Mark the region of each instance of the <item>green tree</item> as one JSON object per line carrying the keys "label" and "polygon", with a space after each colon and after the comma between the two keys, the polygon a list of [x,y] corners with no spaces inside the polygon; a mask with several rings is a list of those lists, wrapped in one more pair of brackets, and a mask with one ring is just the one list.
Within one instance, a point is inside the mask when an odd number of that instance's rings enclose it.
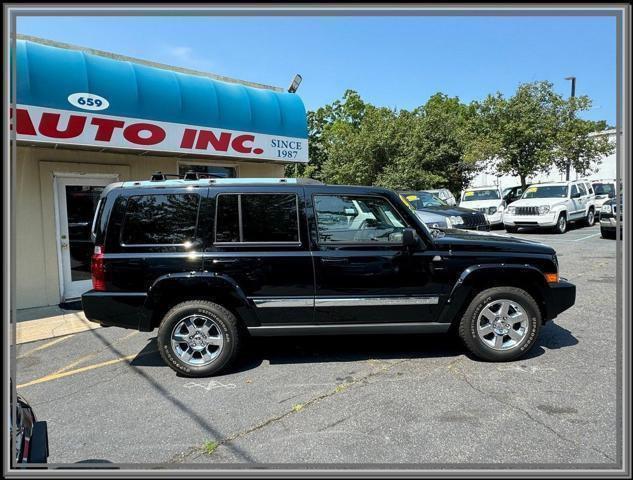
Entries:
{"label": "green tree", "polygon": [[439,93],[431,97],[426,104],[412,111],[376,107],[363,101],[357,92],[347,90],[342,99],[308,113],[310,165],[287,168],[289,175],[301,174],[330,183],[370,185],[378,185],[399,189],[414,189],[446,187],[458,192],[475,172],[476,163],[465,159],[468,143],[473,135],[468,122],[476,110],[459,102],[458,98],[451,98]]}
{"label": "green tree", "polygon": [[555,153],[565,103],[561,96],[554,92],[552,83],[544,81],[521,84],[514,95],[506,99],[502,94],[490,95],[482,102],[473,102],[476,113],[473,117],[473,140],[466,155],[469,160],[482,163],[486,166],[493,166],[499,173],[515,175],[520,178],[521,184],[525,188],[526,178],[539,172],[547,172],[553,165],[556,158]]}
{"label": "green tree", "polygon": [[602,157],[612,154],[615,149],[615,145],[611,143],[606,135],[592,135],[607,128],[606,121],[595,121],[585,120],[577,117],[577,112],[585,111],[591,108],[591,100],[586,96],[572,97],[563,105],[560,117],[560,124],[556,144],[554,164],[562,171],[566,171],[566,178],[569,179],[570,168],[573,167],[576,172],[583,176],[591,172],[600,164]]}

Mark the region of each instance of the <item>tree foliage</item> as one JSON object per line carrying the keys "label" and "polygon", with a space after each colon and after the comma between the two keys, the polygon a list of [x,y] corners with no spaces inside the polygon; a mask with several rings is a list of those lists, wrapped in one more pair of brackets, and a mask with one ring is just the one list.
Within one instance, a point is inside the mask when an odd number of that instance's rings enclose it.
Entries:
{"label": "tree foliage", "polygon": [[412,111],[378,107],[364,101],[357,92],[348,89],[341,99],[308,113],[310,163],[306,165],[289,165],[286,173],[290,176],[306,176],[334,184],[378,185],[396,189],[421,189],[446,187],[456,193],[466,186],[475,174],[492,166],[499,173],[519,176],[524,186],[527,177],[565,164],[570,160],[577,171],[586,172],[605,154],[610,153],[608,142],[604,137],[589,136],[590,132],[605,129],[606,123],[578,119],[575,113],[589,108],[590,103],[587,97],[565,100],[555,92],[548,81],[520,84],[514,95],[508,98],[500,94],[490,95],[480,102],[462,103],[458,98],[436,93],[424,104]]}

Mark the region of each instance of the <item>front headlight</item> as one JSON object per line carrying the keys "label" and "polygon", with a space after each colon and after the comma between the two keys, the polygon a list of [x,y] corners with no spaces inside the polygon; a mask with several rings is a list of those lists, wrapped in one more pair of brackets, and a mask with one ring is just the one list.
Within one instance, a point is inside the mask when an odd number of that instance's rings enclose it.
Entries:
{"label": "front headlight", "polygon": [[612,212],[612,208],[611,205],[603,205],[601,208],[601,212],[604,213],[610,213]]}
{"label": "front headlight", "polygon": [[507,213],[510,215],[515,215],[516,213],[516,207],[512,206],[511,206],[507,208]]}
{"label": "front headlight", "polygon": [[488,215],[492,215],[496,213],[497,209],[497,207],[492,206],[494,207],[489,207],[488,210]]}
{"label": "front headlight", "polygon": [[543,206],[539,206],[538,209],[539,215],[544,215],[550,212],[550,207],[546,205]]}
{"label": "front headlight", "polygon": [[448,219],[452,225],[461,225],[464,223],[462,217],[458,216],[449,216]]}

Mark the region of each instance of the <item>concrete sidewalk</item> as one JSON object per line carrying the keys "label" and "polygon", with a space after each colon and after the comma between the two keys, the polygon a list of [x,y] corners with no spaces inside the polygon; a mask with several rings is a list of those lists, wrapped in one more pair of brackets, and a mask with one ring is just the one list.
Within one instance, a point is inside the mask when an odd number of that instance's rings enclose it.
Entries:
{"label": "concrete sidewalk", "polygon": [[82,310],[78,309],[63,309],[58,306],[48,306],[35,308],[16,310],[16,343],[19,344],[63,336],[81,332],[97,328],[101,326],[87,320]]}

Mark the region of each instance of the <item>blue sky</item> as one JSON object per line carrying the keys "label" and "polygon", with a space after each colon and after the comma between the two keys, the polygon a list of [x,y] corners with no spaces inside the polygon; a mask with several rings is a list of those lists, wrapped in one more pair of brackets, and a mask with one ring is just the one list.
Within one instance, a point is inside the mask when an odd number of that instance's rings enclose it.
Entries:
{"label": "blue sky", "polygon": [[510,96],[520,82],[550,80],[561,94],[568,95],[571,87],[564,77],[577,76],[577,95],[589,95],[595,104],[583,117],[615,124],[616,106],[616,19],[611,17],[236,17],[20,17],[17,23],[17,32],[149,60],[286,88],[296,72],[304,77],[298,92],[308,109],[314,109],[341,97],[346,88],[358,91],[365,100],[377,105],[411,109],[424,103],[429,96],[439,91],[467,102],[497,91]]}

